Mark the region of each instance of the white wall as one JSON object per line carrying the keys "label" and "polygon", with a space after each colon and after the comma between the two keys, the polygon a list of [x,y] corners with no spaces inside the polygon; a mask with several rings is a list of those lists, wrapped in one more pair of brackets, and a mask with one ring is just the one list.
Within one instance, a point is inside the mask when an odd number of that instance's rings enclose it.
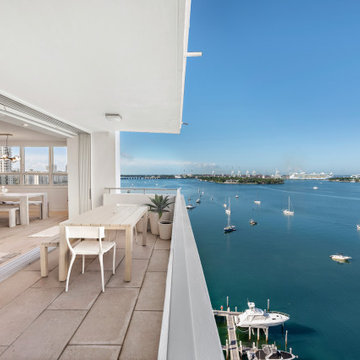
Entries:
{"label": "white wall", "polygon": [[96,132],[91,134],[91,184],[92,204],[93,208],[102,205],[102,198],[105,187],[120,187],[120,139],[119,132]]}

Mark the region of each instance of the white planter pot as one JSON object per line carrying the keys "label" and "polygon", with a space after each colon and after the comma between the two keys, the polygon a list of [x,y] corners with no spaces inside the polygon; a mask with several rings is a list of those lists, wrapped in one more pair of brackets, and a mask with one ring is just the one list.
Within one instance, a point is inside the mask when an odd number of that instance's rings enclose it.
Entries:
{"label": "white planter pot", "polygon": [[171,239],[172,229],[172,223],[171,221],[167,221],[162,219],[162,220],[158,222],[159,231],[160,239],[165,240],[169,240]]}
{"label": "white planter pot", "polygon": [[149,216],[151,232],[154,235],[159,235],[159,228],[158,224],[159,220],[159,214],[155,212],[149,212]]}
{"label": "white planter pot", "polygon": [[163,212],[161,219],[162,220],[167,221],[171,221],[171,212]]}

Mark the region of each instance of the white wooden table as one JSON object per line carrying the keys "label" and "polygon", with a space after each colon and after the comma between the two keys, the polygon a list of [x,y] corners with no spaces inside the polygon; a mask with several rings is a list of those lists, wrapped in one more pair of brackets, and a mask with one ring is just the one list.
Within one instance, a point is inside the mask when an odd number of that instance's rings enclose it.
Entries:
{"label": "white wooden table", "polygon": [[47,208],[48,204],[47,197],[47,193],[22,193],[8,192],[6,193],[0,193],[0,201],[19,201],[20,213],[20,223],[23,225],[29,225],[29,199],[36,198],[41,198],[43,209],[42,214],[42,218],[46,220],[48,212]]}
{"label": "white wooden table", "polygon": [[144,218],[143,224],[142,246],[146,245],[147,226],[148,210],[148,206],[111,204],[98,207],[73,218],[60,223],[59,263],[59,281],[65,281],[66,279],[69,263],[69,252],[65,236],[65,226],[101,226],[108,230],[126,230],[125,253],[125,268],[124,281],[131,281],[132,259],[133,236],[134,228],[139,221]]}

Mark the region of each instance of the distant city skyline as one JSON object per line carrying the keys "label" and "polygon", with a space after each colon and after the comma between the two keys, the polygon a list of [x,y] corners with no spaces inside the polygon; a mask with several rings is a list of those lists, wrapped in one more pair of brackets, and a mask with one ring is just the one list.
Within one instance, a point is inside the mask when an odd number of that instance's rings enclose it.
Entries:
{"label": "distant city skyline", "polygon": [[360,173],[358,134],[360,133],[360,105],[358,99],[360,91],[360,46],[358,42],[360,2],[347,0],[291,1],[283,0],[268,2],[261,1],[243,2],[231,0],[221,4],[217,1],[193,0],[192,5],[189,51],[203,51],[203,58],[188,59],[185,91],[183,121],[190,124],[183,127],[180,135],[138,133],[121,133],[121,170],[123,174],[180,174],[185,172],[204,173],[254,170],[259,173],[274,173],[277,168],[284,175],[291,171],[322,172],[332,172],[336,174],[351,174]]}

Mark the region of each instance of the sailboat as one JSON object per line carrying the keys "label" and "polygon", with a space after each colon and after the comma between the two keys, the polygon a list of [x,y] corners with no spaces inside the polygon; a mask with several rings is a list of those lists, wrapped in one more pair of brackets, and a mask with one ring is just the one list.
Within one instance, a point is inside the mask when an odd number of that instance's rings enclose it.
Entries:
{"label": "sailboat", "polygon": [[291,207],[290,196],[288,198],[288,208],[284,210],[283,209],[283,214],[287,216],[292,216],[294,215],[294,211],[290,209],[292,208]]}
{"label": "sailboat", "polygon": [[225,210],[225,212],[227,215],[231,215],[231,207],[230,198],[229,200],[229,204]]}
{"label": "sailboat", "polygon": [[236,227],[233,225],[231,225],[231,205],[230,200],[229,198],[229,203],[225,211],[227,215],[228,218],[227,225],[224,229],[225,234],[226,233],[229,233],[235,231],[236,231]]}
{"label": "sailboat", "polygon": [[254,202],[256,205],[260,205],[261,203],[261,201],[260,200],[255,200]]}

